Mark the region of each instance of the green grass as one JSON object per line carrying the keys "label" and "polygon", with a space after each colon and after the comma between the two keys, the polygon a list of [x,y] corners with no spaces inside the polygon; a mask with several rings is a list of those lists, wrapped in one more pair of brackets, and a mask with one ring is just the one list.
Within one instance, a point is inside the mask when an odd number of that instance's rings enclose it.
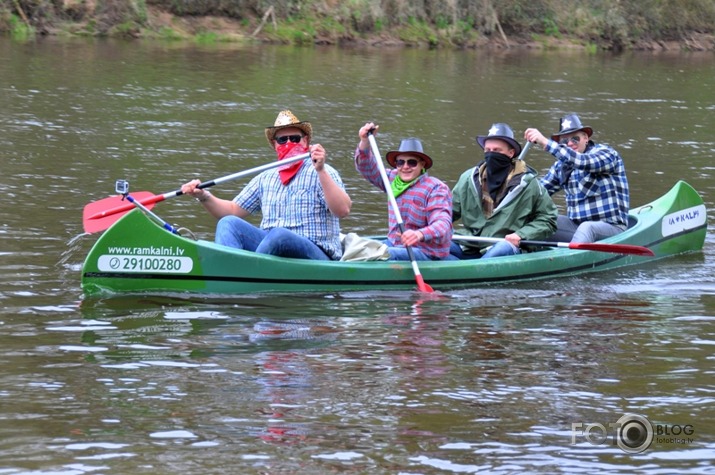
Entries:
{"label": "green grass", "polygon": [[182,35],[173,29],[169,27],[163,26],[158,32],[158,37],[163,40],[170,41],[178,41],[186,38]]}
{"label": "green grass", "polygon": [[10,33],[11,38],[15,41],[22,42],[26,42],[35,38],[35,31],[33,27],[28,25],[23,22],[20,18],[13,14],[11,14],[9,19]]}

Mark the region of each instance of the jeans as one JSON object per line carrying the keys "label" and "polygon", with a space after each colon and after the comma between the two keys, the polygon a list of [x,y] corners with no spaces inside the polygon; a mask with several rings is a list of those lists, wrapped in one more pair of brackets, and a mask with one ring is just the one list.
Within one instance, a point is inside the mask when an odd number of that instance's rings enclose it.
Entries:
{"label": "jeans", "polygon": [[457,243],[453,241],[450,247],[450,252],[451,256],[461,260],[481,258],[489,258],[512,255],[521,253],[521,249],[514,246],[510,243],[506,241],[500,241],[489,248],[483,255],[479,252],[466,254]]}
{"label": "jeans", "polygon": [[[388,249],[389,256],[389,260],[394,261],[405,261],[410,260],[409,255],[405,247],[394,247],[390,246]],[[449,255],[442,259],[433,259],[427,255],[421,250],[415,247],[411,247],[412,252],[416,261],[446,260],[456,260],[457,258],[451,255]]]}
{"label": "jeans", "polygon": [[481,253],[477,251],[473,253],[465,253],[461,246],[455,241],[452,241],[450,248],[450,255],[458,260],[477,259],[481,257]]}
{"label": "jeans", "polygon": [[562,242],[585,243],[595,242],[615,235],[621,233],[624,229],[615,225],[601,221],[586,221],[578,225],[564,215],[557,216],[557,231],[547,240],[554,242]]}
{"label": "jeans", "polygon": [[259,228],[238,217],[232,215],[221,218],[217,224],[215,242],[222,245],[263,254],[269,254],[275,256],[319,260],[331,260],[315,243],[308,239],[284,228],[274,228],[267,231]]}
{"label": "jeans", "polygon": [[482,259],[520,254],[522,250],[507,241],[501,241],[494,244],[492,247],[488,249],[486,253],[482,255]]}

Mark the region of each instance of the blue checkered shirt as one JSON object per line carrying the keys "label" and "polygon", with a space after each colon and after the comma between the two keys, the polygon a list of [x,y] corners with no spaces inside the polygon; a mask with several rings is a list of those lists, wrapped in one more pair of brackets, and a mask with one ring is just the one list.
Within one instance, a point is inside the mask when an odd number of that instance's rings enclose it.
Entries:
{"label": "blue checkered shirt", "polygon": [[[285,228],[309,239],[319,247],[333,260],[339,260],[343,254],[339,237],[340,229],[339,218],[332,214],[328,207],[323,189],[320,184],[318,175],[313,166],[308,162],[303,165],[290,183],[284,186],[280,180],[278,169],[267,170],[252,179],[233,201],[252,214],[259,211],[263,214],[260,229],[268,230],[278,227]],[[344,185],[338,172],[326,163],[325,169],[336,183],[344,190]]]}
{"label": "blue checkered shirt", "polygon": [[549,140],[545,150],[558,159],[540,181],[551,195],[560,190],[564,190],[566,197],[567,217],[578,224],[587,221],[602,221],[625,228],[628,222],[629,200],[629,188],[624,163],[617,151],[608,146],[594,143],[590,141],[584,153],[579,153],[564,145],[560,145],[553,140]]}

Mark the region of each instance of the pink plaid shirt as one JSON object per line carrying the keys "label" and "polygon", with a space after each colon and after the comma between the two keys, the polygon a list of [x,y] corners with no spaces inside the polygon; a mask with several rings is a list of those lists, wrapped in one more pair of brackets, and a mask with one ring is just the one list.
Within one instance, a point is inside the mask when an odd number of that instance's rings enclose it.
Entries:
{"label": "pink plaid shirt", "polygon": [[[424,173],[417,180],[414,184],[396,198],[397,204],[402,217],[405,229],[419,230],[424,236],[424,240],[416,247],[433,259],[442,259],[448,256],[452,235],[452,196],[449,187],[441,181]],[[355,153],[356,169],[361,175],[378,188],[385,191],[384,185],[374,157],[370,150],[363,151],[358,148]],[[389,224],[388,239],[393,246],[400,245],[399,229],[393,209],[388,204],[389,212]],[[397,170],[387,170],[388,180],[392,181],[397,174]]]}

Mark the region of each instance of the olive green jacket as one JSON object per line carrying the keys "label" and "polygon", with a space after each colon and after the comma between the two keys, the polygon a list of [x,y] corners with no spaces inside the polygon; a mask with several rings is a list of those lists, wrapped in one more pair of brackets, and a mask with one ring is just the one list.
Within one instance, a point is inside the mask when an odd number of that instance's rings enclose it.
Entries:
{"label": "olive green jacket", "polygon": [[[453,189],[453,221],[461,220],[464,228],[460,231],[455,228],[455,233],[486,237],[502,238],[511,233],[516,233],[524,240],[536,240],[548,238],[556,231],[557,209],[549,194],[536,178],[536,171],[527,167],[527,172],[511,178],[507,186],[508,192],[495,208],[491,217],[486,218],[482,210],[482,184],[475,181],[476,166],[464,172]],[[488,247],[490,243],[460,243],[465,249]]]}

